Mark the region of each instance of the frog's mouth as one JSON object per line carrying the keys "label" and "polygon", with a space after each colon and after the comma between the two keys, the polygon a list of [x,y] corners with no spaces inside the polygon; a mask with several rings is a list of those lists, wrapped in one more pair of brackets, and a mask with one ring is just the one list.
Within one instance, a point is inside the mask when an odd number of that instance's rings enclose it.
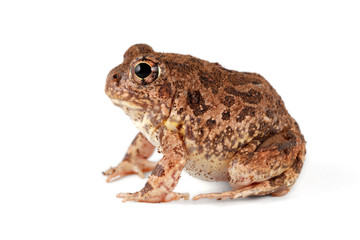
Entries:
{"label": "frog's mouth", "polygon": [[116,99],[112,98],[111,100],[113,103],[115,105],[123,109],[128,108],[130,110],[139,111],[143,110],[141,109],[143,108],[135,104],[129,102],[123,101]]}
{"label": "frog's mouth", "polygon": [[134,120],[139,118],[140,117],[140,113],[144,111],[144,108],[140,106],[130,102],[118,100],[119,99],[114,99],[112,98],[111,100],[115,106],[117,106],[121,108],[130,118]]}

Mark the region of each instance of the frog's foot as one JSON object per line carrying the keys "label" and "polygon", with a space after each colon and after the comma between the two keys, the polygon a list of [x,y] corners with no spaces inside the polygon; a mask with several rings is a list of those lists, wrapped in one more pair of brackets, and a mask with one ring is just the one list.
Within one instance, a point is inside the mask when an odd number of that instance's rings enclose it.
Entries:
{"label": "frog's foot", "polygon": [[151,203],[168,202],[181,199],[182,197],[185,201],[189,199],[189,194],[187,193],[178,193],[172,192],[168,193],[148,194],[145,193],[146,190],[141,190],[143,191],[132,193],[120,193],[116,195],[118,198],[122,198],[124,202],[128,201],[145,202]]}
{"label": "frog's foot", "polygon": [[106,176],[107,176],[107,180],[105,181],[109,182],[120,178],[128,175],[135,174],[139,175],[139,177],[144,178],[144,172],[147,172],[152,171],[156,164],[156,162],[152,162],[147,160],[144,160],[139,163],[136,164],[129,161],[124,161],[114,168],[112,167],[102,173]]}
{"label": "frog's foot", "polygon": [[[220,193],[200,194],[194,197],[193,200],[208,198],[208,199],[215,198],[218,200],[231,199],[241,198],[245,198],[251,196],[258,196],[270,194],[273,196],[282,196],[289,192],[290,188],[285,188],[281,190],[276,189],[270,186],[269,187],[269,182],[265,181],[267,182],[262,183],[254,184],[251,185],[238,190],[224,192]],[[281,194],[276,194],[279,193]]]}
{"label": "frog's foot", "polygon": [[[249,191],[252,187],[251,185],[240,190],[229,191],[220,193],[216,193],[200,194],[194,197],[193,200],[206,199],[212,199],[214,198],[218,200],[223,200],[228,198],[233,199],[241,197],[246,197],[249,195]],[[241,195],[240,197],[240,193],[242,193]],[[246,194],[247,192],[247,196]]]}

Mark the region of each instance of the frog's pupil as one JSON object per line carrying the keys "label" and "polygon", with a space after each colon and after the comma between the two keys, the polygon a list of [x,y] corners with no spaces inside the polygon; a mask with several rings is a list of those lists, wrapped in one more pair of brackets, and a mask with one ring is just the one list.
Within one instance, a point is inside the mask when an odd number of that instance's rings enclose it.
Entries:
{"label": "frog's pupil", "polygon": [[149,76],[151,73],[152,72],[151,67],[149,64],[143,63],[138,64],[135,68],[135,73],[138,77],[143,79]]}

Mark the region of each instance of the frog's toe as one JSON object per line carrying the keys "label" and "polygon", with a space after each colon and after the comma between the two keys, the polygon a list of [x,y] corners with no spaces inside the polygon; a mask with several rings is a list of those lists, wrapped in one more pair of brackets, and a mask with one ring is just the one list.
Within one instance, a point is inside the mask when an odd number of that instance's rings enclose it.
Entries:
{"label": "frog's toe", "polygon": [[118,198],[122,198],[123,203],[124,202],[129,201],[136,201],[138,202],[142,200],[141,195],[139,192],[134,192],[136,193],[119,193],[115,196]]}
{"label": "frog's toe", "polygon": [[144,172],[136,165],[129,162],[122,162],[116,167],[115,168],[111,167],[102,174],[108,177],[106,181],[108,182],[116,180],[128,175],[133,174],[137,174],[139,177],[144,178]]}
{"label": "frog's toe", "polygon": [[216,198],[218,200],[223,200],[227,198],[228,197],[224,194],[226,193],[211,193],[207,194],[200,194],[194,197],[193,196],[193,200],[206,199],[211,199]]}

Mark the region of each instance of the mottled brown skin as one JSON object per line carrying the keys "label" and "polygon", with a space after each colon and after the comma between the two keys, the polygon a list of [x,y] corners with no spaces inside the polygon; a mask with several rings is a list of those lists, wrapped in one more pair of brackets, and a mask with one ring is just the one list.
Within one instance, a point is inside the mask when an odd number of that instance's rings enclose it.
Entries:
{"label": "mottled brown skin", "polygon": [[[117,194],[126,201],[162,202],[188,198],[188,194],[172,193],[178,181],[183,168],[191,175],[207,181],[228,181],[235,190],[222,193],[200,194],[193,199],[208,198],[225,199],[261,195],[283,196],[288,192],[300,173],[305,157],[305,141],[296,122],[288,113],[281,98],[267,81],[258,74],[227,70],[217,63],[212,63],[187,55],[154,52],[150,45],[138,44],[129,48],[125,53],[123,63],[111,70],[107,78],[105,91],[114,104],[122,108],[130,117],[141,132],[135,139],[123,161],[115,169],[111,168],[103,174],[108,175],[108,180],[134,173],[141,174],[154,169],[144,188],[140,192]],[[158,68],[159,72],[153,72],[147,80],[137,78],[134,72],[135,65],[142,61],[151,61]],[[155,146],[165,155],[155,166],[147,160]]]}

